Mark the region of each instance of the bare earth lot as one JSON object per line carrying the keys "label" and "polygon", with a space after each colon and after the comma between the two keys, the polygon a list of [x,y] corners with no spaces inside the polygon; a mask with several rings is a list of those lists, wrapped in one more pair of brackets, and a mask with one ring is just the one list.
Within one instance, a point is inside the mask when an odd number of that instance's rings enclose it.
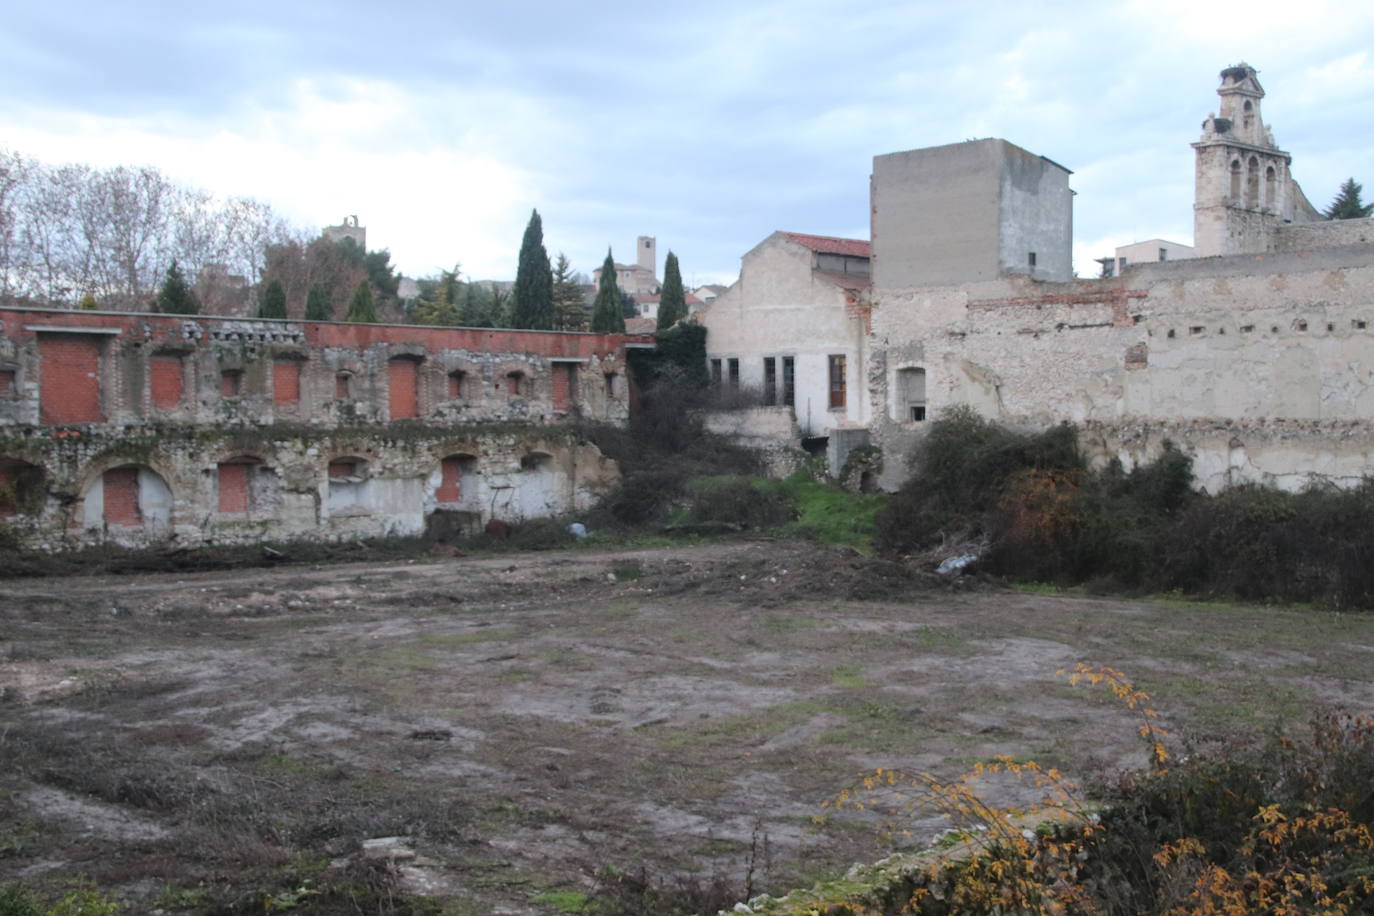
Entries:
{"label": "bare earth lot", "polygon": [[[450,912],[554,912],[559,891],[589,891],[595,869],[647,867],[665,875],[741,875],[753,859],[756,889],[780,889],[882,854],[860,812],[813,821],[821,802],[878,764],[951,775],[995,754],[1028,756],[1078,774],[1142,763],[1133,717],[1105,696],[1069,686],[1055,672],[1078,662],[1122,668],[1151,694],[1173,733],[1208,742],[1281,724],[1296,733],[1317,709],[1374,710],[1374,616],[1227,606],[1046,596],[990,589],[960,589],[849,553],[804,543],[753,542],[611,553],[589,551],[212,573],[7,581],[0,587],[0,879],[53,889],[82,874],[144,913],[235,900],[246,913],[358,870],[362,840],[403,835],[400,887],[452,899]],[[933,820],[916,825],[919,840],[941,827]]]}

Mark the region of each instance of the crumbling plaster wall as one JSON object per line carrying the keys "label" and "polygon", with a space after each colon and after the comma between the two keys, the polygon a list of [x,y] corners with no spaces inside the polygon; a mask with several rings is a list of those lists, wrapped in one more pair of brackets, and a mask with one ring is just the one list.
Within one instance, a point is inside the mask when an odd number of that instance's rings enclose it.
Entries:
{"label": "crumbling plaster wall", "polygon": [[1084,428],[1083,444],[1096,462],[1118,457],[1128,467],[1156,456],[1167,437],[1190,451],[1199,483],[1210,491],[1241,481],[1261,481],[1293,489],[1319,477],[1349,484],[1368,472],[1374,440],[1374,268],[1368,247],[1347,247],[1295,254],[1212,258],[1144,265],[1119,279],[1058,284],[1013,280],[943,288],[884,291],[877,298],[868,384],[874,407],[874,439],[887,458],[881,485],[895,488],[908,474],[907,458],[929,425],[903,421],[894,403],[897,369],[925,368],[930,420],[952,405],[967,404],[1001,423],[1039,429],[1067,419]]}
{"label": "crumbling plaster wall", "polygon": [[[464,508],[480,523],[495,518],[512,521],[587,509],[620,481],[617,465],[566,427],[537,429],[522,424],[475,424],[456,439],[451,428],[410,429],[406,435],[368,437],[355,431],[312,431],[301,428],[214,432],[172,427],[135,432],[92,431],[76,436],[45,440],[0,434],[0,452],[45,468],[45,497],[38,511],[4,519],[31,547],[61,549],[109,542],[133,546],[167,543],[189,546],[314,538],[334,540],[423,533],[435,508],[439,467],[446,456],[470,456],[470,475],[463,476]],[[147,524],[135,526],[108,525],[102,516],[104,471],[137,467],[140,478],[155,477],[158,485],[144,490],[161,501],[144,503]],[[258,481],[249,510],[237,513],[218,512],[217,477],[221,463],[249,462]],[[331,503],[329,464],[340,459],[359,459],[361,500]],[[546,475],[531,469],[528,456],[538,456]]]}
{"label": "crumbling plaster wall", "polygon": [[[761,392],[764,386],[764,357],[777,357],[778,398],[782,398],[782,356],[794,358],[794,402],[796,419],[804,435],[825,436],[835,427],[867,424],[867,399],[862,395],[867,344],[864,322],[846,311],[846,291],[813,273],[812,252],[776,234],[744,256],[740,279],[697,316],[706,329],[707,359],[740,359],[740,387]],[[831,410],[829,406],[829,356],[846,356],[847,406]]]}

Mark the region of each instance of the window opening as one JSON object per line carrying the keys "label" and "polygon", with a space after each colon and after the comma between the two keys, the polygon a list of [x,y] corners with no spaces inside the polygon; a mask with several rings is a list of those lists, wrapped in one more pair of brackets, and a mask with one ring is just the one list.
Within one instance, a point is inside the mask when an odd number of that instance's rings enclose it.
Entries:
{"label": "window opening", "polygon": [[903,368],[897,372],[898,390],[899,416],[907,422],[923,422],[926,418],[926,371],[922,368]]}
{"label": "window opening", "polygon": [[774,406],[777,402],[777,376],[776,357],[763,357],[764,379],[764,389],[763,396],[765,406]]}
{"label": "window opening", "polygon": [[782,358],[782,402],[784,406],[795,407],[794,369],[795,365],[794,357],[786,356]]}
{"label": "window opening", "polygon": [[846,381],[845,377],[846,357],[842,354],[828,356],[829,380],[829,409],[842,409],[846,407]]}
{"label": "window opening", "polygon": [[712,358],[710,361],[711,381],[713,385],[720,386],[722,382],[722,360],[718,358]]}
{"label": "window opening", "polygon": [[220,392],[222,397],[229,398],[241,397],[243,385],[243,371],[235,369],[221,371],[221,379]]}
{"label": "window opening", "polygon": [[729,387],[733,390],[738,390],[740,385],[739,362],[739,358],[729,358],[727,361],[727,368]]}
{"label": "window opening", "polygon": [[456,370],[448,373],[448,396],[452,399],[461,399],[464,395],[464,386],[466,379],[466,373],[461,370]]}

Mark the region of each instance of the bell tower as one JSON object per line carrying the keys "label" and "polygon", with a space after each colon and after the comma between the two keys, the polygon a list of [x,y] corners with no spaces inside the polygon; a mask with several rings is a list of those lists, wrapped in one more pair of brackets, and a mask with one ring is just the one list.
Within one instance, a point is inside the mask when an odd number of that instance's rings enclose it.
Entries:
{"label": "bell tower", "polygon": [[1257,71],[1243,62],[1221,71],[1220,114],[1210,114],[1203,124],[1202,138],[1191,146],[1196,150],[1195,224],[1194,246],[1198,257],[1267,251],[1274,228],[1293,220],[1294,196],[1290,173],[1291,154],[1278,149],[1270,129],[1261,119],[1260,106],[1265,94],[1257,78]]}

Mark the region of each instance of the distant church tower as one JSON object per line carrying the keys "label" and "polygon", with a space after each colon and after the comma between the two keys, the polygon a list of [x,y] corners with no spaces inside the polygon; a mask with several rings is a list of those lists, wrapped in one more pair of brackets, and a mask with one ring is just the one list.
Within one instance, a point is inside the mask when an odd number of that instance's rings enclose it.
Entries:
{"label": "distant church tower", "polygon": [[656,239],[652,237],[639,236],[636,241],[637,252],[636,265],[641,268],[647,270],[652,275],[656,275]]}
{"label": "distant church tower", "polygon": [[[1202,139],[1192,145],[1196,151],[1195,224],[1194,243],[1197,257],[1267,251],[1274,228],[1294,220],[1295,210],[1311,209],[1290,177],[1291,155],[1277,148],[1270,128],[1262,122],[1260,104],[1265,94],[1257,79],[1257,71],[1243,62],[1221,71],[1220,115],[1211,115],[1204,121]],[[1305,212],[1298,213],[1300,222],[1310,218]]]}

